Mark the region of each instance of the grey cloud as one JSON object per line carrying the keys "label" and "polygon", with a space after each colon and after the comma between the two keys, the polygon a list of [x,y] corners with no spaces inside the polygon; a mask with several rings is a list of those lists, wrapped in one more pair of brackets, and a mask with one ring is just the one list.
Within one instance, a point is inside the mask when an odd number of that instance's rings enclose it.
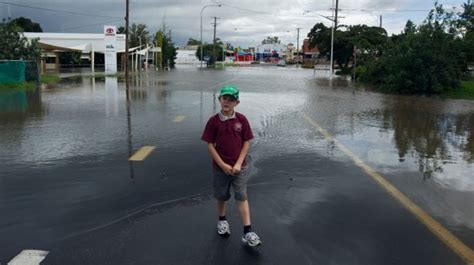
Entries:
{"label": "grey cloud", "polygon": [[[219,16],[217,31],[218,37],[235,45],[252,46],[267,36],[276,35],[284,42],[296,42],[296,28],[300,27],[300,43],[315,23],[322,22],[330,27],[330,22],[318,15],[330,16],[333,0],[296,0],[292,1],[280,0],[243,0],[237,1],[221,0],[225,5],[221,7],[210,7],[205,9],[203,17],[203,39],[209,43],[212,39],[211,16]],[[125,0],[5,0],[13,3],[50,8],[69,11],[117,17],[117,19],[56,13],[19,7],[10,7],[10,12],[13,17],[25,16],[41,24],[44,30],[51,32],[79,32],[98,33],[102,32],[102,23],[114,21],[116,25],[124,25],[125,5]],[[188,38],[199,38],[201,8],[205,5],[212,4],[212,0],[130,0],[130,17],[132,23],[143,23],[149,26],[150,32],[154,32],[160,28],[164,17],[168,28],[172,30],[174,42],[182,46]],[[407,20],[411,19],[418,24],[426,17],[426,13],[420,12],[408,13],[382,11],[393,9],[431,9],[433,5],[432,0],[411,1],[407,0],[350,0],[340,0],[341,16],[341,23],[377,25],[379,14],[384,16],[384,27],[391,33],[399,33]],[[445,4],[460,6],[464,0],[446,0]],[[8,14],[4,5],[0,5],[0,16],[6,17]],[[377,10],[371,12],[359,11],[363,9]],[[307,9],[314,12],[302,15]]]}

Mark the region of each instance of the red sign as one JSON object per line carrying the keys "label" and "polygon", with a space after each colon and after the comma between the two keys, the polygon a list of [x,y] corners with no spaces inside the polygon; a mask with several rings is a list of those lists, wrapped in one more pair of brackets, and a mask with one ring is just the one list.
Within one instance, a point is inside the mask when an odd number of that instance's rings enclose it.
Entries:
{"label": "red sign", "polygon": [[106,34],[110,35],[108,34],[113,35],[114,33],[114,29],[112,28],[108,28],[104,31],[106,31]]}

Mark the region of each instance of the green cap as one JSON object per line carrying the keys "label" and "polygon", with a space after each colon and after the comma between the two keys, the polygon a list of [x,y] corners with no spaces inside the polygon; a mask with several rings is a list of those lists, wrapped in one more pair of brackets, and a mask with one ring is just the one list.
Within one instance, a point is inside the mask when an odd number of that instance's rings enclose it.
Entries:
{"label": "green cap", "polygon": [[237,100],[239,100],[239,91],[235,86],[231,85],[227,85],[221,88],[219,97],[226,95],[229,95],[233,97]]}

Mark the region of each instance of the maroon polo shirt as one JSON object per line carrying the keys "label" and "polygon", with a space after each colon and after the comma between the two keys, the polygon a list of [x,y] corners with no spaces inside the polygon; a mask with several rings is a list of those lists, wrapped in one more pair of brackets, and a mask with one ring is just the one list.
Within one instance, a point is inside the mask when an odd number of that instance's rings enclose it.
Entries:
{"label": "maroon polo shirt", "polygon": [[[247,119],[243,114],[236,112],[235,111],[233,116],[229,118],[225,118],[220,112],[209,119],[207,123],[201,139],[209,143],[214,143],[217,152],[224,162],[233,167],[239,156],[243,146],[243,142],[253,139],[253,134]],[[215,169],[221,169],[214,160],[213,163]],[[244,159],[243,166],[247,163]]]}

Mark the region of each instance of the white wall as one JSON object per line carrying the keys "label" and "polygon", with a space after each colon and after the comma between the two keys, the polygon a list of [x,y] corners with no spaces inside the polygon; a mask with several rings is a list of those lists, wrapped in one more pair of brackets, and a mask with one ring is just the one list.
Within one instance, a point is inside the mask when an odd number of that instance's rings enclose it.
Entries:
{"label": "white wall", "polygon": [[177,50],[177,54],[175,62],[177,64],[198,64],[199,62],[198,58],[196,56],[196,51],[192,50]]}

